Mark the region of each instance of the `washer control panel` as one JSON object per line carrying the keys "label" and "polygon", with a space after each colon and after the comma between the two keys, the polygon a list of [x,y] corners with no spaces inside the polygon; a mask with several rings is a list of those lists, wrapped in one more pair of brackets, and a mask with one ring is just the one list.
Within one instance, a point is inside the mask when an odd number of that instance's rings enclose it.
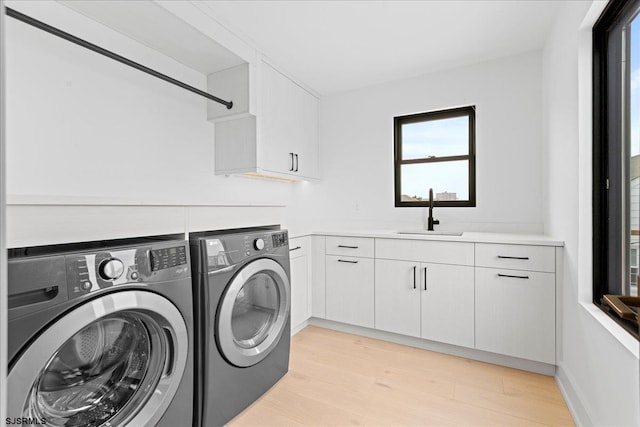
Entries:
{"label": "washer control panel", "polygon": [[187,259],[186,248],[183,246],[174,247],[159,249],[154,249],[150,251],[150,255],[151,271],[156,271],[187,264]]}
{"label": "washer control panel", "polygon": [[157,247],[142,247],[127,249],[117,249],[107,252],[101,252],[66,255],[66,263],[68,290],[70,297],[79,296],[105,288],[134,283],[149,283],[186,277],[190,277],[190,271],[188,249],[186,244],[176,244],[176,242],[168,242]]}

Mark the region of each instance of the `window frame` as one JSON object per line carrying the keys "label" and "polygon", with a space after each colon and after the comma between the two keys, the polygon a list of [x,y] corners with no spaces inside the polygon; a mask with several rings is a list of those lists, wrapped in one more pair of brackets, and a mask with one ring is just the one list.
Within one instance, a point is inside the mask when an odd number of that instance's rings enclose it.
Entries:
{"label": "window frame", "polygon": [[[628,146],[629,141],[622,126],[629,120],[629,107],[630,97],[623,95],[622,91],[629,76],[629,67],[622,66],[623,48],[629,45],[629,32],[624,42],[619,31],[633,20],[640,5],[640,0],[610,2],[593,27],[593,89],[592,206],[593,221],[592,225],[593,241],[592,251],[593,261],[593,303],[601,309],[637,339],[640,339],[638,326],[613,314],[601,300],[604,294],[622,294],[624,276],[629,274],[631,265],[625,244],[629,242],[630,211],[625,207],[630,198],[630,176],[629,167],[624,167],[629,158]],[[616,43],[612,37],[619,36],[620,43]]]}
{"label": "window frame", "polygon": [[[476,130],[476,107],[474,105],[461,107],[394,117],[394,193],[395,207],[429,207],[429,200],[417,201],[401,201],[401,165],[431,163],[453,161],[468,160],[469,167],[468,180],[468,186],[469,196],[468,200],[444,201],[434,201],[434,207],[476,207],[476,159],[475,152]],[[463,155],[436,157],[402,160],[402,125],[407,124],[455,118],[456,117],[469,117],[469,149],[467,155]]]}

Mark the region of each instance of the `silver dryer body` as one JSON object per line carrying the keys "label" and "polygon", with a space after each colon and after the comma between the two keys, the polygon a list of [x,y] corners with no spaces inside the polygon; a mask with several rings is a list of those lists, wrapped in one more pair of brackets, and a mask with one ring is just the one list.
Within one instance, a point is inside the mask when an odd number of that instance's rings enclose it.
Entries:
{"label": "silver dryer body", "polygon": [[223,425],[250,405],[278,381],[288,371],[290,344],[290,273],[288,235],[286,231],[275,227],[206,233],[193,233],[190,238],[194,276],[194,293],[196,300],[196,332],[198,339],[196,346],[196,369],[200,374],[197,379],[194,425],[210,427]]}

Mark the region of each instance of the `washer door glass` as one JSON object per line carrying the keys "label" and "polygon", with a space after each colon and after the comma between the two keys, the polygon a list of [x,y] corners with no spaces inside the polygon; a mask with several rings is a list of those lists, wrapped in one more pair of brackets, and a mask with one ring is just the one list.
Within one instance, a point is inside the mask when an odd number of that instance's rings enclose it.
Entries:
{"label": "washer door glass", "polygon": [[180,311],[167,299],[151,292],[137,291],[122,291],[97,298],[75,308],[42,331],[13,364],[9,369],[7,403],[8,413],[11,418],[27,418],[54,426],[155,426],[175,396],[187,364],[188,346],[188,330]]}
{"label": "washer door glass", "polygon": [[[108,421],[115,424],[128,415],[121,410],[136,397],[137,390],[154,386],[163,371],[164,359],[158,356],[165,353],[166,344],[160,328],[153,320],[136,312],[125,312],[103,318],[88,325],[65,342],[62,346],[50,359],[31,389],[29,403],[33,414],[48,421],[51,425],[68,426],[99,426]],[[151,348],[160,350],[152,353]]]}
{"label": "washer door glass", "polygon": [[261,259],[245,265],[232,280],[225,293],[218,314],[218,340],[223,355],[234,365],[244,367],[253,365],[263,359],[276,346],[289,318],[290,294],[290,284],[286,273],[278,263],[269,259]]}

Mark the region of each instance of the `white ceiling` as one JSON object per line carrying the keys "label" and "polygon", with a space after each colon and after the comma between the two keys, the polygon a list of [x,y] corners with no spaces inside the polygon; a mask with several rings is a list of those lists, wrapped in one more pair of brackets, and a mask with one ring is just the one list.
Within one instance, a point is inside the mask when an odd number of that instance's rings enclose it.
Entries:
{"label": "white ceiling", "polygon": [[357,1],[197,1],[209,8],[220,22],[253,44],[276,64],[320,94],[339,92],[516,54],[542,48],[561,2],[557,0],[490,0]]}

